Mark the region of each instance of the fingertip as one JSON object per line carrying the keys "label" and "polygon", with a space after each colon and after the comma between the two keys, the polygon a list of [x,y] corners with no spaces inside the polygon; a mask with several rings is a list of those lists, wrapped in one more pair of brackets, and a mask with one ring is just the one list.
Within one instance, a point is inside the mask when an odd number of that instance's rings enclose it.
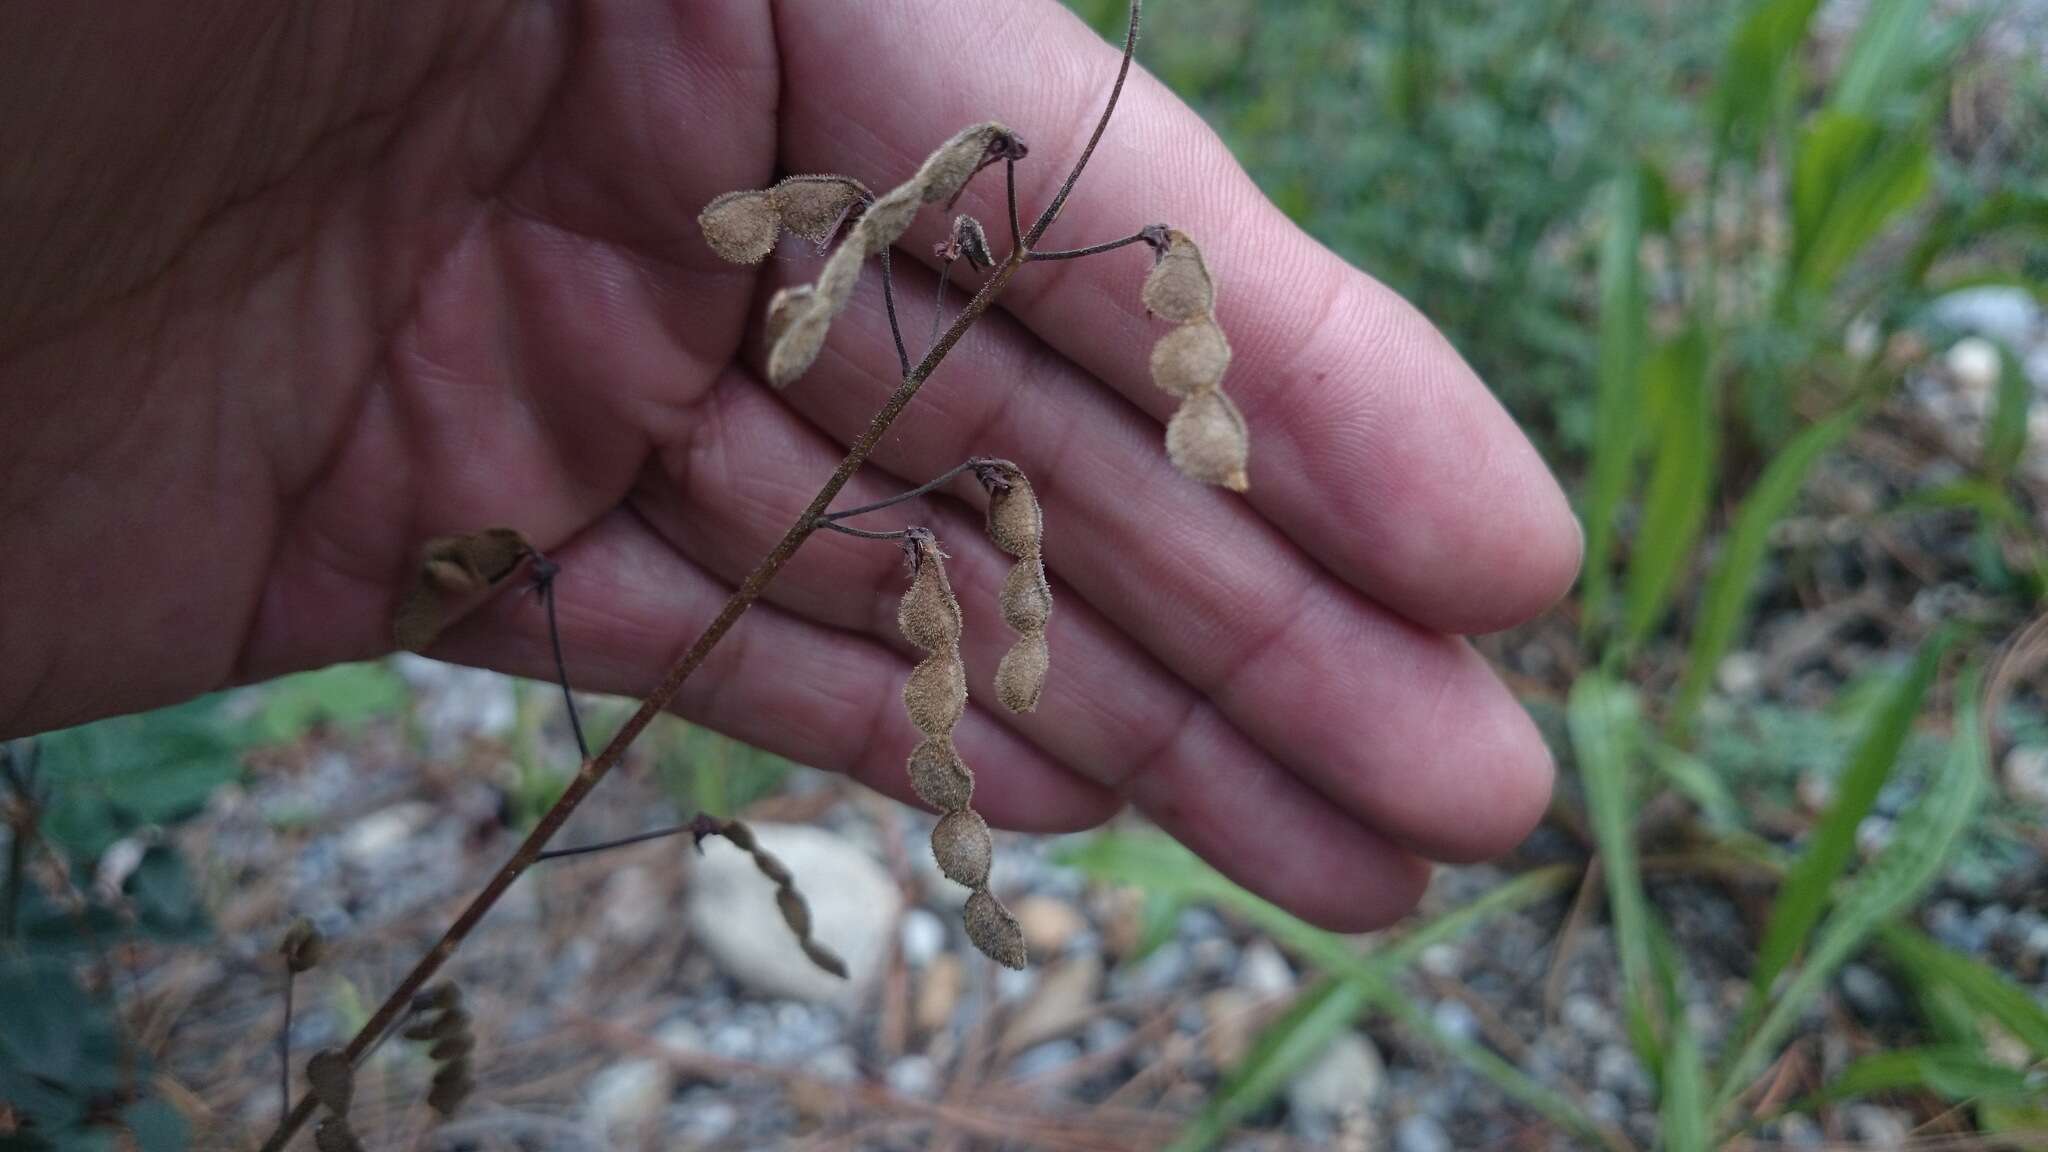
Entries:
{"label": "fingertip", "polygon": [[1441,781],[1437,792],[1446,809],[1435,814],[1427,832],[1402,839],[1403,844],[1441,863],[1470,863],[1502,856],[1520,844],[1548,812],[1555,780],[1555,762],[1532,718],[1474,653],[1471,660],[1481,666],[1488,684],[1470,698],[1442,728],[1446,738],[1437,746],[1428,770]]}

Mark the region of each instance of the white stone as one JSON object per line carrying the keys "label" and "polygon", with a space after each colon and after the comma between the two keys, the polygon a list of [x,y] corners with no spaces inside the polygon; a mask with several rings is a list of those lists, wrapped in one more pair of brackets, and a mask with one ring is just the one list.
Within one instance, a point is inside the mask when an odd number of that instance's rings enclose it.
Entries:
{"label": "white stone", "polygon": [[636,1059],[607,1067],[591,1078],[585,1089],[587,1120],[606,1146],[635,1146],[664,1109],[674,1089],[673,1073],[664,1062],[651,1059]]}
{"label": "white stone", "polygon": [[900,931],[900,945],[906,963],[913,967],[921,967],[929,963],[945,949],[948,936],[946,925],[937,915],[923,908],[913,908],[904,913]]}
{"label": "white stone", "polygon": [[1276,997],[1284,995],[1294,990],[1296,979],[1292,967],[1276,946],[1261,936],[1256,939],[1241,952],[1233,979],[1235,986],[1257,997]]}
{"label": "white stone", "polygon": [[2048,746],[2020,745],[2010,750],[2004,760],[2002,768],[2003,782],[2008,795],[2014,800],[2038,806],[2048,806]]}
{"label": "white stone", "polygon": [[1449,1137],[1436,1119],[1425,1114],[1417,1114],[1404,1119],[1396,1129],[1394,1145],[1396,1152],[1452,1152],[1453,1146]]}
{"label": "white stone", "polygon": [[1878,1106],[1866,1104],[1851,1104],[1844,1111],[1845,1125],[1852,1137],[1867,1148],[1892,1150],[1904,1148],[1908,1139],[1908,1126],[1898,1114]]}
{"label": "white stone", "polygon": [[1353,1030],[1339,1034],[1308,1067],[1294,1077],[1286,1090],[1291,1119],[1304,1126],[1331,1125],[1348,1113],[1359,1109],[1369,1114],[1377,1109],[1384,1090],[1385,1073],[1381,1055],[1369,1039]]}
{"label": "white stone", "polygon": [[848,979],[841,980],[813,966],[780,916],[773,884],[759,873],[750,857],[721,838],[707,839],[691,879],[685,915],[692,936],[725,974],[757,995],[855,1007],[874,985],[886,960],[888,937],[900,911],[901,895],[891,876],[874,859],[828,831],[810,826],[763,824],[752,827],[759,845],[785,865],[811,908],[814,937],[838,954],[847,966]]}
{"label": "white stone", "polygon": [[1944,362],[1968,411],[1980,419],[1988,413],[2002,372],[2002,355],[1997,345],[1982,337],[1970,336],[1957,341],[1946,353]]}
{"label": "white stone", "polygon": [[902,1095],[916,1097],[928,1097],[935,1092],[938,1081],[938,1070],[931,1059],[921,1055],[905,1056],[890,1066],[885,1075],[886,1082],[891,1090]]}
{"label": "white stone", "polygon": [[340,845],[340,854],[346,862],[359,868],[370,869],[384,862],[386,857],[423,828],[434,816],[434,808],[428,803],[415,801],[394,805],[370,814],[357,821],[344,835]]}
{"label": "white stone", "polygon": [[1740,698],[1751,696],[1760,688],[1762,680],[1762,667],[1760,659],[1752,652],[1734,652],[1721,661],[1716,671],[1716,681],[1722,692],[1728,696]]}

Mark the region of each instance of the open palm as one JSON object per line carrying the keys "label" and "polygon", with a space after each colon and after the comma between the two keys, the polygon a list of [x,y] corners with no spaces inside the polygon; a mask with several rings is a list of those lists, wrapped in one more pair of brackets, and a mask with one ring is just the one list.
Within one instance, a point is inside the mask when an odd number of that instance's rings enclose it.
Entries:
{"label": "open palm", "polygon": [[[395,3],[108,7],[36,0],[0,11],[0,155],[28,161],[0,169],[0,376],[0,735],[32,731],[387,649],[391,610],[424,538],[494,524],[517,526],[561,563],[562,625],[578,687],[641,692],[790,523],[897,380],[878,279],[870,274],[812,371],[782,394],[759,383],[756,321],[772,288],[814,276],[815,260],[788,245],[761,270],[718,262],[693,224],[707,199],[788,172],[837,171],[886,189],[961,125],[1000,118],[1033,148],[1018,174],[1026,214],[1046,202],[1098,112],[1116,54],[1051,0]],[[1196,117],[1146,76],[1139,75],[1048,245],[1074,247],[1166,221],[1198,238],[1220,283],[1218,318],[1238,350],[1227,385],[1252,427],[1251,491],[1241,498],[1180,479],[1158,445],[1171,400],[1148,385],[1143,247],[1028,269],[947,361],[842,502],[886,496],[979,453],[1017,459],[1045,500],[1054,668],[1038,712],[1020,718],[982,704],[1008,634],[994,607],[1005,568],[969,505],[941,497],[900,510],[943,540],[967,616],[965,651],[975,698],[955,735],[993,823],[1042,831],[1089,825],[1128,799],[1233,877],[1322,924],[1356,930],[1396,917],[1418,898],[1427,859],[1469,859],[1511,846],[1541,812],[1551,780],[1546,752],[1517,705],[1457,634],[1525,620],[1563,592],[1578,564],[1575,524],[1541,461],[1441,337],[1399,299],[1307,238],[1264,200]],[[896,696],[915,656],[894,634],[902,557],[889,546],[822,534],[811,541],[678,700],[686,716],[906,797],[903,761],[915,739]],[[450,632],[435,654],[531,675],[548,669],[541,615],[508,596]],[[932,319],[931,248],[947,222],[932,211],[904,238],[896,276],[914,356]],[[982,177],[961,202],[1005,246],[1000,175]]]}

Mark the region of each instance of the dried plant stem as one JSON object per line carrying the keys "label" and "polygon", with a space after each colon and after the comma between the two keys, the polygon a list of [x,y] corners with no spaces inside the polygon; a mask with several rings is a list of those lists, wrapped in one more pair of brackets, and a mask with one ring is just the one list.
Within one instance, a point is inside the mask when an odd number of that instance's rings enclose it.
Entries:
{"label": "dried plant stem", "polygon": [[561,569],[558,564],[537,553],[532,562],[536,591],[544,606],[553,658],[568,717],[581,759],[589,760],[591,753],[570,684],[557,616],[557,607],[554,583]]}
{"label": "dried plant stem", "polygon": [[[676,696],[680,689],[821,523],[831,503],[868,459],[883,436],[962,337],[985,314],[1029,258],[1029,248],[1056,216],[1106,129],[1127,77],[1138,32],[1141,0],[1131,0],[1129,28],[1116,80],[1088,144],[1023,243],[1013,248],[917,365],[909,370],[827,480],[777,544],[734,591],[717,614],[595,758],[586,759],[564,791],[513,853],[378,1007],[343,1051],[352,1064],[358,1064],[407,1011],[413,997],[430,981],[517,879],[541,857],[546,845],[602,779],[620,763],[629,747]],[[301,1097],[262,1146],[262,1152],[280,1152],[313,1115],[317,1101],[310,1092]]]}
{"label": "dried plant stem", "polygon": [[987,458],[972,457],[928,482],[890,497],[852,508],[827,512],[819,519],[829,522],[864,514],[888,508],[927,494],[942,487],[959,476],[989,462]]}
{"label": "dried plant stem", "polygon": [[289,1058],[290,1046],[290,1032],[294,1003],[294,990],[296,975],[288,966],[283,991],[283,1017],[278,1036],[278,1048],[281,1110],[289,1108],[291,1103],[291,1079]]}
{"label": "dried plant stem", "polygon": [[1052,251],[1037,250],[1029,252],[1028,259],[1033,262],[1071,259],[1093,255],[1114,250],[1135,243],[1153,238],[1159,233],[1158,226],[1152,226],[1125,237],[1099,244],[1081,248]]}

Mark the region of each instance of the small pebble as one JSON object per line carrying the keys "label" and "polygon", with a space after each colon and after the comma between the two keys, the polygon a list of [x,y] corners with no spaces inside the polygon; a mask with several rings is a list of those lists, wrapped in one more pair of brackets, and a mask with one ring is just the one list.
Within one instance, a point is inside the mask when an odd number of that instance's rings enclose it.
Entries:
{"label": "small pebble", "polygon": [[936,1067],[931,1059],[922,1055],[912,1055],[901,1058],[891,1065],[885,1075],[886,1082],[891,1090],[902,1095],[922,1098],[932,1096],[939,1080]]}
{"label": "small pebble", "polygon": [[946,949],[948,934],[946,924],[934,913],[920,906],[907,911],[904,915],[900,931],[900,942],[905,962],[914,968],[922,967]]}
{"label": "small pebble", "polygon": [[1457,1000],[1447,999],[1438,1002],[1431,1011],[1431,1019],[1437,1029],[1450,1039],[1470,1041],[1479,1032],[1479,1022],[1471,1010],[1463,1003]]}
{"label": "small pebble", "polygon": [[1404,1119],[1395,1129],[1394,1147],[1397,1152],[1451,1152],[1453,1146],[1449,1137],[1435,1117],[1419,1114]]}
{"label": "small pebble", "polygon": [[1255,996],[1276,998],[1289,992],[1295,987],[1295,975],[1291,966],[1279,949],[1262,936],[1246,946],[1240,954],[1233,980],[1235,986]]}

